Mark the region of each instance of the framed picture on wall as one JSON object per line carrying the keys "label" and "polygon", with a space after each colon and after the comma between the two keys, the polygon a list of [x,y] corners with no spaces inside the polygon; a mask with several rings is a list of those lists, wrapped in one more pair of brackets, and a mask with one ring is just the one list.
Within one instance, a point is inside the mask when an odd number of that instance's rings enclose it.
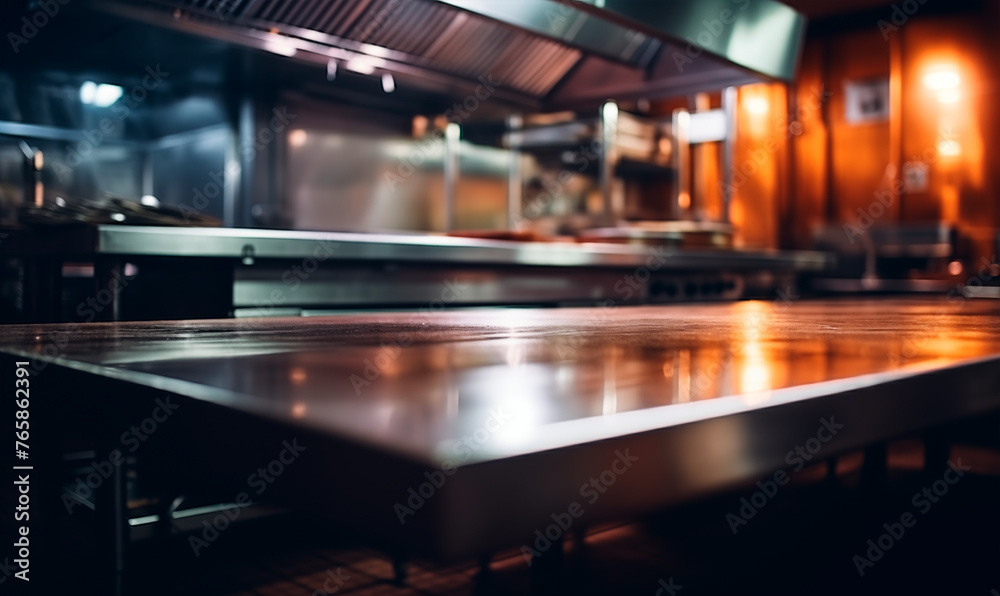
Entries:
{"label": "framed picture on wall", "polygon": [[880,78],[857,81],[848,81],[845,86],[846,119],[848,123],[868,123],[888,120],[890,107],[889,96],[889,82],[888,77],[880,77]]}

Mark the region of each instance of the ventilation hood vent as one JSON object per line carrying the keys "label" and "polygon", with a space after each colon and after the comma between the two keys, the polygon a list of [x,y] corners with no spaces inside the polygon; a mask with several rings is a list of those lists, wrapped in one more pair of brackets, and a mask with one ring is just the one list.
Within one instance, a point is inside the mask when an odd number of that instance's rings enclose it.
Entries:
{"label": "ventilation hood vent", "polygon": [[95,5],[103,11],[133,19],[317,63],[334,62],[356,72],[385,72],[422,86],[436,86],[455,95],[473,89],[482,76],[503,83],[502,101],[545,109],[581,108],[610,99],[654,98],[709,90],[768,79],[789,80],[794,76],[805,28],[804,16],[774,0],[673,0],[669,2],[637,2],[633,0],[494,0],[102,0]]}

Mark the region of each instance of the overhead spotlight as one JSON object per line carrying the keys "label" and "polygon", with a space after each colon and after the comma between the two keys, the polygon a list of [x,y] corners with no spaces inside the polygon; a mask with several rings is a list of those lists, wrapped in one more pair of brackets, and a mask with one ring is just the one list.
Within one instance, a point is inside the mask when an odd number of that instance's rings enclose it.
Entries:
{"label": "overhead spotlight", "polygon": [[375,73],[378,59],[362,54],[358,54],[349,59],[345,64],[345,68],[353,72],[365,75],[371,75]]}
{"label": "overhead spotlight", "polygon": [[288,38],[280,34],[276,30],[272,30],[269,36],[263,42],[263,48],[270,52],[287,57],[292,57],[297,54],[297,50],[288,39]]}
{"label": "overhead spotlight", "polygon": [[328,81],[334,81],[337,75],[338,65],[337,61],[333,59],[330,59],[327,64],[327,68],[326,75]]}
{"label": "overhead spotlight", "polygon": [[394,79],[391,73],[384,73],[381,78],[382,82],[382,86],[385,93],[392,93],[396,87]]}
{"label": "overhead spotlight", "polygon": [[81,85],[80,92],[80,98],[82,103],[89,104],[93,104],[96,97],[97,84],[91,81],[86,81]]}
{"label": "overhead spotlight", "polygon": [[92,105],[99,107],[108,107],[114,104],[123,94],[123,88],[117,85],[105,84],[98,84],[92,81],[85,81],[80,88],[80,99],[82,103]]}

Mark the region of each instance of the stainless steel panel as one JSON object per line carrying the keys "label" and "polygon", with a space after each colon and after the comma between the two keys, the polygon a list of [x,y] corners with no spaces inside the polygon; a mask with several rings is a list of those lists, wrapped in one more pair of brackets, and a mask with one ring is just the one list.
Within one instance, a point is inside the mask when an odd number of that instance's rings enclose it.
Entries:
{"label": "stainless steel panel", "polygon": [[505,0],[501,2],[485,2],[474,0],[437,0],[474,13],[494,19],[509,25],[558,40],[613,59],[635,65],[640,61],[650,47],[658,47],[659,43],[643,34],[585,13],[570,4],[546,0]]}
{"label": "stainless steel panel", "polygon": [[[141,195],[141,172],[142,156],[141,145],[124,141],[108,139],[95,145],[84,138],[81,131],[78,136],[74,135],[67,136],[55,135],[51,138],[35,138],[30,140],[30,145],[41,150],[44,156],[44,164],[40,174],[44,189],[44,200],[51,203],[57,196],[71,202],[75,199],[95,200],[110,195],[137,200]],[[20,166],[24,158],[18,146],[18,137],[0,137],[0,165],[0,175],[6,167],[12,168],[0,177],[6,182],[1,184],[5,203],[22,204],[24,200],[21,189],[22,172]]]}
{"label": "stainless steel panel", "polygon": [[554,243],[502,241],[428,235],[364,234],[218,228],[170,228],[102,225],[98,227],[98,246],[78,250],[93,250],[97,253],[143,256],[210,257],[241,259],[248,253],[257,258],[296,259],[317,258],[317,254],[336,260],[368,260],[582,267],[644,267],[653,262],[665,269],[687,270],[704,269],[740,271],[753,270],[779,270],[822,271],[831,263],[830,255],[818,252],[759,250],[694,250],[593,243]]}
{"label": "stainless steel panel", "polygon": [[441,231],[445,226],[444,140],[438,137],[420,140],[344,134],[301,129],[301,143],[290,143],[288,147],[286,205],[292,228],[304,230],[379,231]]}
{"label": "stainless steel panel", "polygon": [[463,142],[458,144],[458,174],[455,192],[456,206],[454,225],[455,229],[498,230],[508,229],[508,209],[509,179],[511,164],[515,154],[507,150]]}
{"label": "stainless steel panel", "polygon": [[403,265],[394,262],[391,266],[371,267],[342,264],[318,270],[303,280],[286,275],[288,268],[237,268],[233,289],[233,306],[242,310],[241,316],[289,316],[282,309],[339,309],[422,308],[441,301],[443,288],[449,288],[447,304],[448,310],[485,305],[524,306],[588,306],[610,300],[616,305],[687,302],[731,301],[741,298],[745,287],[743,276],[738,274],[662,272],[651,274],[647,282],[628,285],[622,271],[613,269],[567,269],[554,276],[550,270],[524,267],[487,270],[475,267]]}
{"label": "stainless steel panel", "polygon": [[226,214],[226,195],[232,191],[235,180],[227,171],[227,159],[232,141],[232,136],[227,126],[217,126],[190,134],[172,135],[152,144],[149,151],[152,174],[152,193],[163,204],[223,219]]}
{"label": "stainless steel panel", "polygon": [[653,2],[582,2],[573,4],[551,0],[508,0],[492,2],[473,0],[306,0],[246,2],[171,0],[151,3],[140,0],[100,0],[100,9],[130,18],[283,55],[297,61],[326,65],[332,59],[349,68],[352,62],[363,62],[377,70],[396,73],[402,86],[429,89],[458,100],[476,92],[481,76],[500,83],[489,92],[496,101],[519,107],[595,108],[603,101],[661,97],[752,82],[765,77],[791,79],[805,26],[801,15],[773,0]]}
{"label": "stainless steel panel", "polygon": [[[795,77],[800,50],[805,35],[806,19],[792,8],[776,0],[701,0],[685,2],[638,2],[634,0],[580,0],[579,7],[590,5],[588,12],[650,35],[681,41],[680,60],[694,61],[703,50],[753,71],[778,79],[790,81]],[[695,48],[695,55],[683,46],[685,42]]]}

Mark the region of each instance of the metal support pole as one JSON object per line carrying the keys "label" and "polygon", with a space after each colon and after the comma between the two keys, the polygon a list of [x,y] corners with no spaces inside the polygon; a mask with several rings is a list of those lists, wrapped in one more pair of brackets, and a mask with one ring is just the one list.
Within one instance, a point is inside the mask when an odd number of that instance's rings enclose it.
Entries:
{"label": "metal support pole", "polygon": [[507,221],[508,230],[517,230],[523,218],[522,213],[522,153],[516,148],[520,146],[519,131],[523,126],[523,118],[519,115],[513,115],[508,118],[508,128],[510,135],[510,164],[508,178],[507,207],[508,214]]}
{"label": "metal support pole", "polygon": [[446,128],[445,133],[444,164],[444,197],[445,201],[444,212],[445,216],[444,227],[445,232],[453,231],[455,224],[455,217],[457,186],[460,174],[459,155],[461,148],[461,126],[456,123],[449,123]]}
{"label": "metal support pole", "polygon": [[602,149],[600,157],[600,182],[603,200],[603,210],[602,217],[604,226],[614,227],[624,218],[624,197],[617,193],[615,187],[615,172],[619,157],[617,147],[618,125],[618,105],[614,102],[607,102],[602,106],[600,116]]}
{"label": "metal support pole", "polygon": [[[95,261],[94,281],[95,279],[94,296],[98,303],[104,305],[102,310],[98,313],[98,320],[105,321],[118,321],[122,320],[121,301],[121,295],[124,289],[125,282],[124,273],[124,264],[122,260],[117,258],[102,258]],[[110,301],[105,305],[104,295],[110,293]]]}
{"label": "metal support pole", "polygon": [[690,115],[688,111],[683,109],[676,109],[672,115],[672,133],[675,145],[673,156],[673,160],[676,173],[676,179],[675,194],[671,211],[673,216],[678,219],[685,219],[691,204],[690,157],[689,127],[690,123]]}

